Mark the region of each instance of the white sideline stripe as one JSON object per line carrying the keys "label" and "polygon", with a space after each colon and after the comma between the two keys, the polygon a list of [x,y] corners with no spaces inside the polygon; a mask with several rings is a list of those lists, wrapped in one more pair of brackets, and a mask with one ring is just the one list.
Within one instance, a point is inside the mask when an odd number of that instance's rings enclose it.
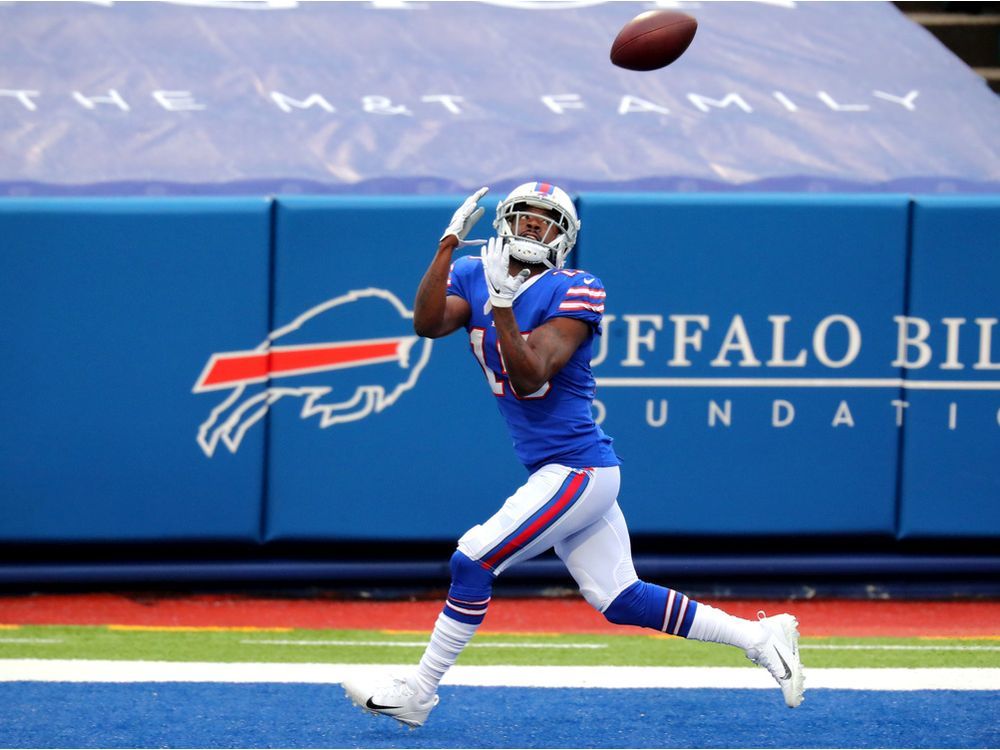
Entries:
{"label": "white sideline stripe", "polygon": [[[429,641],[377,641],[355,640],[292,640],[241,640],[240,644],[261,645],[329,646],[378,646],[401,647],[416,647],[425,648]],[[488,648],[550,649],[602,649],[607,648],[607,644],[555,644],[533,643],[484,642],[469,644],[465,649]]]}
{"label": "white sideline stripe", "polygon": [[[334,684],[347,680],[369,680],[409,673],[414,665],[164,662],[150,661],[11,659],[0,661],[0,681],[91,682],[163,682],[306,683]],[[770,675],[763,669],[733,667],[465,666],[457,665],[446,674],[442,683],[452,685],[567,688],[729,688],[778,689]],[[806,670],[806,689],[826,688],[877,690],[1000,690],[1000,668],[922,668],[846,669],[833,668]]]}
{"label": "white sideline stripe", "polygon": [[856,650],[887,651],[891,650],[902,651],[956,651],[960,652],[967,651],[1000,651],[1000,646],[963,645],[942,645],[936,646],[930,645],[870,644],[847,644],[843,645],[823,644],[800,645],[800,650],[830,650],[834,651],[845,650]]}

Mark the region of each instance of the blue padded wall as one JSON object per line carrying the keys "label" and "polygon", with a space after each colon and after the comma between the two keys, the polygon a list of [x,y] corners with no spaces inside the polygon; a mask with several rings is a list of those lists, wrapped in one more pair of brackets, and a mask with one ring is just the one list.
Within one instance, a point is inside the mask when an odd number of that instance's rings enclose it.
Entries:
{"label": "blue padded wall", "polygon": [[[416,287],[461,196],[376,198],[6,200],[0,203],[0,425],[0,542],[288,541],[411,541],[452,538],[491,515],[525,478],[463,330],[433,343],[414,336],[410,319]],[[584,227],[569,264],[600,276],[608,290],[605,330],[594,369],[598,384],[596,411],[624,461],[621,502],[633,533],[656,535],[874,535],[926,539],[1000,536],[1000,340],[996,288],[1000,273],[1000,199],[890,196],[585,194],[577,201]],[[488,237],[496,198],[490,195],[473,236]]]}
{"label": "blue padded wall", "polygon": [[[576,263],[601,277],[607,287],[607,353],[594,369],[606,418],[604,424],[624,460],[622,504],[634,532],[681,534],[893,534],[898,436],[889,402],[896,397],[892,318],[903,306],[907,213],[906,196],[708,196],[607,194],[583,196],[579,205],[583,226]],[[784,356],[774,347],[775,331],[783,324]],[[860,388],[856,383],[822,383],[830,379],[876,381]],[[670,316],[704,316],[683,321]],[[782,324],[769,316],[788,316]],[[764,388],[760,381],[780,381]]]}
{"label": "blue padded wall", "polygon": [[[1000,298],[1000,198],[923,198],[916,200],[913,224],[913,250],[909,316],[916,320],[911,324],[910,339],[922,339],[923,345],[911,344],[905,353],[908,363],[907,379],[913,383],[907,394],[899,531],[903,537],[997,537],[1000,531]],[[924,321],[927,338],[921,338],[921,325],[916,319]]]}
{"label": "blue padded wall", "polygon": [[[489,389],[469,351],[469,340],[463,329],[439,341],[416,339],[412,326],[413,300],[417,286],[434,253],[438,238],[462,198],[279,198],[277,214],[274,323],[276,330],[306,316],[299,327],[274,342],[288,345],[398,339],[409,355],[378,363],[353,362],[354,366],[276,379],[271,386],[287,389],[270,413],[268,539],[449,539],[489,516],[526,476],[516,460]],[[478,224],[474,236],[489,236],[489,218]],[[490,217],[496,201],[484,200]],[[312,416],[302,411],[312,405]]]}
{"label": "blue padded wall", "polygon": [[0,203],[0,264],[0,393],[0,541],[257,540],[262,498],[263,442],[258,434],[240,453],[208,460],[197,442],[198,429],[214,405],[212,398],[190,392],[210,355],[247,337],[260,340],[267,331],[269,252],[269,203],[264,200],[7,200]]}

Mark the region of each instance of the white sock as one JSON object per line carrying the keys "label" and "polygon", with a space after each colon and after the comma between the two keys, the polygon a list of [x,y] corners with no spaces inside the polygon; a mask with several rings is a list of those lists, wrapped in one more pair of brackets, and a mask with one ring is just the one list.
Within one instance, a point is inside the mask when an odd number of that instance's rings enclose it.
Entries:
{"label": "white sock", "polygon": [[472,638],[478,628],[478,624],[469,624],[460,622],[442,613],[438,617],[429,643],[412,678],[412,686],[416,688],[419,700],[424,702],[430,699],[436,692],[439,684],[445,673],[455,662],[462,651]]}
{"label": "white sock", "polygon": [[687,636],[689,639],[728,644],[746,650],[763,640],[763,630],[758,622],[736,617],[699,601],[692,624]]}

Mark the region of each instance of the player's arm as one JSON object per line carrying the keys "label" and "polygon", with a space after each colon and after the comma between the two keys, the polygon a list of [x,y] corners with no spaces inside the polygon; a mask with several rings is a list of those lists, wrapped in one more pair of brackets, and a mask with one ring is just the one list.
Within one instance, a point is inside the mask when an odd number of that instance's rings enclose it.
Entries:
{"label": "player's arm", "polygon": [[534,393],[561,370],[590,334],[590,326],[582,320],[563,317],[554,318],[533,330],[526,340],[522,337],[512,308],[494,307],[493,317],[501,352],[510,384],[517,394],[524,395]]}
{"label": "player's arm", "polygon": [[536,328],[525,341],[522,336],[512,309],[514,298],[531,273],[525,268],[515,276],[509,276],[509,249],[504,241],[498,238],[491,238],[481,251],[481,260],[497,337],[507,376],[515,393],[523,395],[534,393],[563,368],[591,331],[587,323],[573,318],[557,317]]}
{"label": "player's arm", "polygon": [[456,248],[470,245],[485,244],[481,241],[466,241],[465,237],[485,211],[476,204],[489,189],[484,187],[468,197],[455,212],[439,243],[437,251],[418,288],[414,305],[414,330],[418,335],[430,338],[442,337],[466,325],[470,318],[471,311],[467,302],[460,297],[446,294],[452,253]]}
{"label": "player's arm", "polygon": [[414,330],[420,336],[431,338],[438,338],[449,334],[466,325],[472,313],[467,302],[459,296],[446,294],[452,254],[458,243],[458,238],[454,235],[448,234],[440,242],[437,251],[418,287],[414,304]]}

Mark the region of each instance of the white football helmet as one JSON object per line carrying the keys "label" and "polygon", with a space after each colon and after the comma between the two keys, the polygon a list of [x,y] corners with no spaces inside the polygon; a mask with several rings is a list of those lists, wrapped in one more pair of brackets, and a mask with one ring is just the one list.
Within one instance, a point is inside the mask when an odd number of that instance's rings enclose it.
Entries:
{"label": "white football helmet", "polygon": [[[542,182],[529,182],[515,188],[498,204],[496,218],[493,225],[501,238],[507,242],[511,256],[525,263],[543,263],[551,268],[562,268],[566,257],[573,247],[581,224],[572,201],[565,191],[554,185]],[[543,230],[541,238],[537,240],[530,237],[519,237],[516,232],[519,218],[530,212],[524,211],[525,205],[551,210],[552,216],[542,218],[551,226],[555,226],[559,234],[547,243],[541,241],[549,233]]]}

